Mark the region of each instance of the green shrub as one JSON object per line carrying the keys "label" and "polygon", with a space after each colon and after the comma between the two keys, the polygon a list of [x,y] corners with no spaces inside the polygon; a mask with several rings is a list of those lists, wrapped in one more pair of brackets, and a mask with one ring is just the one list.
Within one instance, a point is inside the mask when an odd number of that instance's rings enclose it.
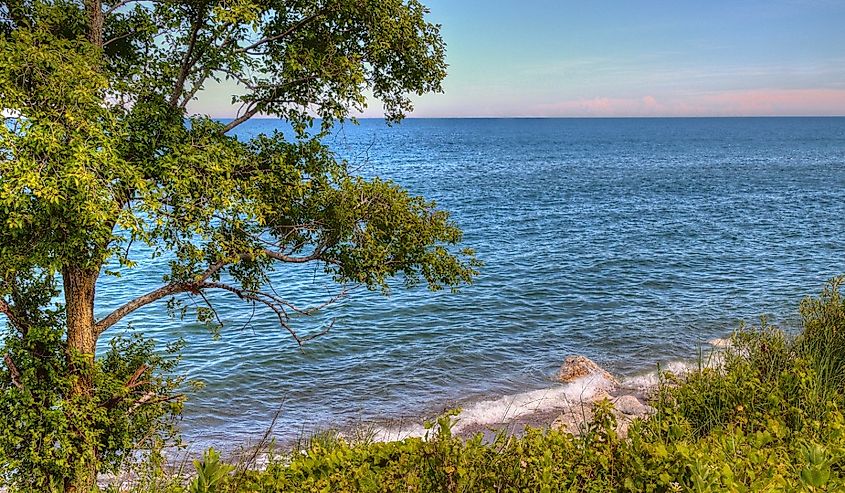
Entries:
{"label": "green shrub", "polygon": [[[153,342],[138,336],[113,339],[109,348],[89,372],[96,391],[92,399],[77,399],[70,397],[71,380],[63,339],[63,329],[58,322],[56,326],[33,326],[24,334],[7,335],[1,350],[7,362],[0,371],[0,485],[11,487],[15,491],[50,492],[65,489],[64,478],[76,477],[75,467],[85,467],[96,462],[104,472],[118,473],[141,461],[161,461],[158,452],[165,443],[175,437],[175,421],[181,409],[181,398],[173,393],[182,380],[168,376],[179,359],[156,354]],[[177,352],[178,346],[168,348],[169,353]]]}
{"label": "green shrub", "polygon": [[196,469],[196,476],[189,486],[188,493],[214,493],[222,491],[230,473],[234,470],[233,466],[221,463],[219,454],[213,449],[208,449],[204,455],[202,461],[194,461],[194,465]]}

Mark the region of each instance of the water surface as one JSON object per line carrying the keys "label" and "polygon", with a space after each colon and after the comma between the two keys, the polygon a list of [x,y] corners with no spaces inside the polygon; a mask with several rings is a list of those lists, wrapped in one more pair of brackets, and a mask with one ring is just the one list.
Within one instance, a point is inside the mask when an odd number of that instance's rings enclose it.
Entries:
{"label": "water surface", "polygon": [[[465,244],[475,249],[486,264],[476,283],[458,293],[395,290],[389,298],[362,292],[318,318],[296,322],[305,333],[335,319],[333,330],[301,351],[267,311],[251,311],[237,299],[221,295],[214,298],[227,327],[216,341],[198,324],[168,318],[163,304],[146,307],[131,317],[132,327],[165,342],[181,336],[186,339],[184,370],[207,383],[205,389],[191,395],[182,425],[188,442],[225,446],[260,435],[278,409],[282,409],[275,434],[285,440],[321,427],[435,412],[454,402],[542,388],[566,354],[584,354],[623,376],[654,368],[657,363],[690,357],[705,340],[727,334],[742,320],[755,321],[762,313],[785,325],[796,325],[799,298],[818,292],[827,278],[845,272],[845,118],[733,118],[719,119],[409,120],[393,128],[371,119],[339,130],[328,143],[363,173],[393,179],[418,194],[437,200],[465,230]],[[102,312],[156,285],[166,268],[166,259],[155,259],[119,280],[105,278],[99,287]],[[302,303],[317,302],[336,289],[312,267],[283,267],[275,276],[280,293]],[[237,129],[244,137],[274,130],[276,121],[258,120]]]}

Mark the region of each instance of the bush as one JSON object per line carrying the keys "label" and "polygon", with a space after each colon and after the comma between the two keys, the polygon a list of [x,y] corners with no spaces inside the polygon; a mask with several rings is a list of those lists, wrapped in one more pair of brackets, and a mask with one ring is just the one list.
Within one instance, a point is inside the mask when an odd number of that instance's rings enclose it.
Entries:
{"label": "bush", "polygon": [[[182,380],[167,376],[179,361],[175,357],[156,355],[153,341],[137,336],[113,339],[109,349],[89,370],[96,394],[90,399],[70,398],[71,379],[63,339],[64,329],[57,320],[56,325],[33,326],[24,334],[7,335],[1,350],[7,361],[0,373],[0,483],[17,491],[47,492],[63,491],[65,478],[77,477],[74,467],[88,467],[95,463],[104,472],[119,473],[139,461],[156,462],[161,460],[159,452],[165,442],[175,437],[175,421],[181,410],[181,398],[173,393]],[[178,346],[168,348],[167,355],[178,351]]]}

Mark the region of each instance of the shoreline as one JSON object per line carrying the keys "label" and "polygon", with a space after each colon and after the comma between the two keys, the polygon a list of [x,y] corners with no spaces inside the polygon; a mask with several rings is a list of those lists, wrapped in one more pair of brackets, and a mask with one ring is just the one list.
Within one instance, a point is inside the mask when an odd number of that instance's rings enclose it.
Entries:
{"label": "shoreline", "polygon": [[[464,402],[456,408],[460,410],[452,419],[454,434],[467,437],[481,433],[488,437],[500,432],[519,435],[528,427],[537,428],[565,428],[573,432],[588,419],[593,405],[608,398],[623,415],[618,418],[639,418],[649,415],[648,401],[659,384],[659,372],[670,372],[676,375],[681,375],[704,364],[708,366],[718,364],[718,357],[711,360],[731,344],[728,338],[716,338],[707,341],[708,347],[700,355],[708,361],[701,363],[696,356],[686,360],[671,361],[652,370],[625,377],[616,377],[587,358],[576,356],[592,365],[585,374],[565,381],[550,380],[551,385],[545,388]],[[402,421],[398,424],[374,423],[369,427],[337,431],[340,437],[353,440],[362,435],[371,440],[382,442],[399,441],[409,438],[423,438],[426,434],[425,421],[434,422],[437,416]],[[561,371],[566,368],[567,362],[563,363]]]}
{"label": "shoreline", "polygon": [[[625,437],[629,425],[636,419],[648,418],[654,410],[648,403],[659,382],[658,372],[668,371],[678,376],[700,367],[697,358],[672,361],[653,370],[618,379],[603,368],[583,356],[566,357],[558,376],[566,372],[571,357],[577,360],[574,372],[586,372],[566,381],[550,380],[551,385],[545,388],[468,401],[457,407],[460,411],[451,418],[453,435],[466,440],[481,433],[483,442],[491,443],[499,433],[520,437],[527,428],[540,429],[559,429],[578,436],[592,418],[592,410],[596,403],[606,399],[613,403],[619,434]],[[249,469],[262,470],[274,459],[287,457],[301,452],[310,440],[326,433],[350,442],[398,442],[411,438],[426,438],[426,434],[436,430],[437,426],[426,428],[424,422],[436,423],[437,415],[374,422],[367,422],[345,427],[326,428],[296,439],[281,441],[274,439],[270,428],[261,439],[247,439],[226,449],[216,449],[230,462],[249,465]],[[180,470],[202,455],[210,447],[186,442],[183,448],[175,447],[164,453],[169,469]],[[710,359],[730,346],[729,338],[707,340],[708,348],[700,354],[707,359],[707,365],[718,364],[718,358]],[[118,476],[104,475],[99,478],[100,485],[133,484],[139,479],[133,472]],[[586,361],[586,367],[578,367]],[[268,448],[273,442],[273,450]]]}
{"label": "shoreline", "polygon": [[[616,404],[621,401],[623,406],[636,406],[636,412],[628,417],[643,417],[648,410],[637,406],[637,403],[647,406],[649,395],[659,383],[658,372],[668,371],[678,375],[698,367],[698,356],[694,355],[687,359],[670,361],[664,364],[655,364],[651,370],[644,370],[629,376],[616,376],[591,361],[597,370],[563,383],[550,375],[547,386],[515,393],[497,394],[447,402],[437,406],[438,411],[431,410],[412,415],[389,416],[379,420],[365,420],[333,426],[304,429],[295,437],[275,437],[271,425],[250,437],[230,441],[226,447],[204,440],[185,441],[182,447],[169,447],[173,453],[167,453],[168,462],[177,463],[193,460],[209,448],[215,448],[225,456],[234,458],[248,456],[272,442],[277,450],[289,452],[298,449],[313,438],[326,434],[333,435],[351,442],[390,442],[413,438],[424,438],[428,431],[425,427],[426,422],[435,423],[438,417],[452,410],[460,410],[452,419],[452,433],[466,438],[481,433],[487,439],[498,433],[521,435],[527,427],[544,429],[562,427],[575,431],[591,414],[590,410],[595,403],[607,398]],[[702,347],[701,356],[706,358],[725,349],[729,339],[709,339]]]}
{"label": "shoreline", "polygon": [[[487,438],[501,432],[519,435],[528,427],[537,428],[546,428],[558,426],[566,427],[583,421],[582,417],[588,414],[595,403],[606,398],[617,400],[621,398],[632,397],[641,402],[647,400],[647,396],[657,385],[657,371],[620,380],[600,372],[593,372],[567,382],[557,382],[545,388],[466,402],[459,406],[460,411],[452,418],[452,434],[468,437],[481,433]],[[382,442],[400,441],[409,438],[423,438],[428,431],[424,425],[425,419],[419,419],[414,422],[406,422],[396,425],[379,425],[370,430],[369,440]],[[362,433],[353,429],[351,434],[341,431],[341,437],[354,439]],[[671,365],[678,370],[693,367],[683,362]],[[427,421],[434,421],[435,416]]]}
{"label": "shoreline", "polygon": [[[579,356],[595,367],[581,376],[564,381],[550,379],[547,387],[527,391],[454,402],[454,406],[444,406],[442,412],[399,417],[320,429],[295,439],[274,440],[283,449],[295,449],[297,444],[324,433],[330,433],[349,441],[365,441],[386,442],[399,441],[409,438],[424,438],[428,430],[424,423],[435,423],[438,417],[452,409],[459,410],[452,418],[452,433],[467,437],[480,433],[488,437],[500,432],[519,435],[527,428],[572,427],[582,423],[594,404],[605,399],[626,407],[628,416],[642,417],[647,414],[648,400],[660,381],[657,373],[666,371],[679,375],[699,367],[698,356],[685,360],[674,360],[650,370],[625,377],[616,377],[588,359]],[[728,339],[709,339],[701,355],[707,359],[723,350],[730,344]],[[262,441],[247,440],[238,450],[254,450]],[[273,439],[272,431],[268,436]]]}

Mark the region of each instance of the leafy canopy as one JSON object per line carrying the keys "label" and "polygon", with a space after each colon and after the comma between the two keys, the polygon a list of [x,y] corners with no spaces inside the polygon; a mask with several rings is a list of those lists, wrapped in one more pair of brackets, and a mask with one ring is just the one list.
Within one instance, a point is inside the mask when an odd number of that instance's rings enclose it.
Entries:
{"label": "leafy canopy", "polygon": [[[61,272],[71,268],[96,272],[111,263],[134,267],[133,246],[143,243],[172,258],[167,284],[97,323],[98,334],[136,308],[169,295],[222,288],[275,310],[286,321],[285,304],[262,291],[269,271],[281,262],[319,262],[337,282],[387,290],[390,277],[401,276],[409,286],[423,282],[432,288],[453,287],[471,280],[476,263],[469,249],[457,254],[446,247],[461,240],[461,233],[445,212],[388,181],[358,178],[320,142],[331,128],[365,106],[369,92],[383,102],[388,121],[399,121],[412,107],[409,95],[440,90],[445,71],[444,48],[438,27],[425,20],[426,9],[415,0],[137,1],[3,0],[0,4],[0,104],[17,115],[0,128],[0,269],[5,295],[15,290],[14,273],[24,270]],[[222,122],[188,112],[189,104],[208,86],[223,81],[237,89],[232,101],[240,105],[236,119]],[[258,114],[276,116],[290,123],[295,132],[276,132],[245,140],[232,134],[237,126]]]}
{"label": "leafy canopy", "polygon": [[[470,282],[478,265],[471,250],[454,251],[462,233],[445,212],[387,180],[359,178],[323,144],[322,138],[366,104],[369,94],[383,102],[387,120],[397,123],[411,108],[410,95],[439,90],[445,73],[444,50],[438,27],[426,21],[426,9],[415,0],[0,0],[0,155],[0,311],[8,321],[0,383],[0,483],[35,491],[85,491],[92,487],[98,470],[116,471],[142,447],[153,449],[169,436],[181,401],[174,393],[181,381],[166,376],[175,363],[156,354],[151,343],[143,339],[117,340],[103,357],[95,359],[96,341],[102,333],[142,306],[181,294],[207,299],[205,291],[221,290],[268,309],[301,344],[304,340],[287,324],[291,311],[306,311],[279,297],[270,284],[270,271],[286,263],[318,263],[345,290],[358,285],[386,292],[393,277],[438,289]],[[95,285],[101,273],[138,267],[150,253],[167,258],[171,268],[158,289],[143,293],[98,320],[94,319]],[[235,119],[219,121],[189,111],[190,103],[218,82],[234,88],[232,102],[239,108]],[[233,130],[258,114],[285,120],[293,131],[240,138]],[[197,311],[202,320],[214,321],[212,306]]]}

